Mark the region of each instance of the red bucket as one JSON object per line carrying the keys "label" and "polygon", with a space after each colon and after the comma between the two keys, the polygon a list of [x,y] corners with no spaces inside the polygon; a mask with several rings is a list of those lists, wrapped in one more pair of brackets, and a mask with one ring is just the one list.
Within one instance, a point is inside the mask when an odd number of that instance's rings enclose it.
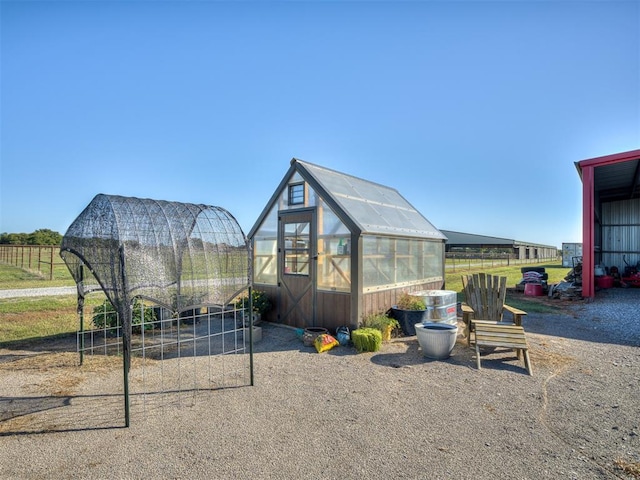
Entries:
{"label": "red bucket", "polygon": [[598,287],[603,289],[612,288],[614,284],[614,280],[613,276],[609,276],[605,275],[605,276],[596,277],[596,284]]}
{"label": "red bucket", "polygon": [[542,284],[536,283],[526,283],[525,286],[524,294],[527,296],[542,296],[543,294],[543,289]]}

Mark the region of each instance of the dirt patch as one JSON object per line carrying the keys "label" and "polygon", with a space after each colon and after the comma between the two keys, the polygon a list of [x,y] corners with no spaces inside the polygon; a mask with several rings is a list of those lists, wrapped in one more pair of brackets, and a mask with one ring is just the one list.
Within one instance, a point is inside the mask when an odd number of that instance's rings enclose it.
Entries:
{"label": "dirt patch", "polygon": [[[586,302],[582,297],[570,298],[551,298],[547,295],[539,296],[525,296],[523,292],[520,292],[513,288],[507,288],[507,302],[516,300],[539,306],[545,311],[544,309],[553,309],[555,313],[570,315],[573,315],[573,308]],[[522,308],[526,311],[526,307]],[[535,310],[535,307],[530,309]]]}
{"label": "dirt patch", "polygon": [[635,478],[640,478],[640,462],[629,462],[621,458],[617,458],[614,462],[617,468],[618,468],[623,472],[627,474],[631,475]]}

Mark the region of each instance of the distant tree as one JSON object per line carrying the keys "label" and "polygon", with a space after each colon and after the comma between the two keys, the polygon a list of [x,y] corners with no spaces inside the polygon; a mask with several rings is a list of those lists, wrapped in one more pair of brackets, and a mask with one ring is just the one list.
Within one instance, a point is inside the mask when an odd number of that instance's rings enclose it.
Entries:
{"label": "distant tree", "polygon": [[62,240],[62,235],[58,232],[47,229],[39,229],[29,234],[28,239],[28,244],[33,245],[60,245]]}
{"label": "distant tree", "polygon": [[62,240],[62,235],[58,232],[47,229],[39,229],[29,234],[23,233],[4,233],[0,234],[0,244],[23,245],[60,245]]}
{"label": "distant tree", "polygon": [[23,233],[2,233],[0,236],[0,243],[5,244],[18,245],[22,245],[26,244],[28,235]]}

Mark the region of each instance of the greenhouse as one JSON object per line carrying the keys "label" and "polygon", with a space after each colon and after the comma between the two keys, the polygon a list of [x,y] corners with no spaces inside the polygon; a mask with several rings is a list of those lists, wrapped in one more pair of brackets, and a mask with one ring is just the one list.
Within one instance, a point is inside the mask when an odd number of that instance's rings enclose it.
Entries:
{"label": "greenhouse", "polygon": [[444,246],[446,237],[406,200],[398,190],[293,158],[289,169],[248,235],[252,244],[253,288],[266,293],[274,306],[265,319],[299,328],[315,327],[334,328],[344,325],[355,327],[364,315],[388,310],[401,292],[444,288]]}

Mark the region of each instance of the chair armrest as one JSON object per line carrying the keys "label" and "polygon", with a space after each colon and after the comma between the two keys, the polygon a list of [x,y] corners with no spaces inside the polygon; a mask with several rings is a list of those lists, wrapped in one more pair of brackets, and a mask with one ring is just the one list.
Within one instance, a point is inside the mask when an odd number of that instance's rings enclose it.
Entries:
{"label": "chair armrest", "polygon": [[467,339],[467,342],[470,347],[471,343],[471,335],[472,325],[471,325],[474,315],[474,310],[465,303],[461,304],[461,308],[463,315],[463,321],[465,325],[465,335]]}
{"label": "chair armrest", "polygon": [[505,304],[504,306],[503,304],[503,310],[505,310],[509,312],[513,315],[515,325],[522,326],[522,317],[527,315],[527,312],[521,310],[510,306]]}
{"label": "chair armrest", "polygon": [[471,319],[473,318],[474,314],[474,310],[469,306],[465,304],[461,304],[461,308],[463,315],[463,320],[466,325],[469,325]]}

